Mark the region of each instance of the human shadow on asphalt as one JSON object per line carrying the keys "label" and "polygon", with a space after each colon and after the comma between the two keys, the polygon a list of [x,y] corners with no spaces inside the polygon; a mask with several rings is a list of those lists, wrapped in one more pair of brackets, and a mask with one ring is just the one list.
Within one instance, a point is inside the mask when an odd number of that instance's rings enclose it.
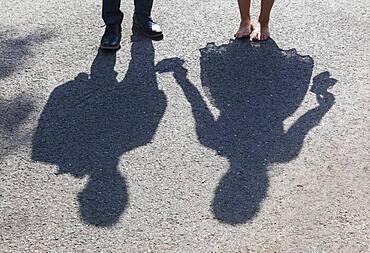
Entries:
{"label": "human shadow on asphalt", "polygon": [[187,100],[191,105],[196,124],[196,130],[198,138],[202,145],[217,151],[219,155],[228,158],[230,167],[221,179],[215,191],[212,206],[212,212],[219,221],[228,224],[242,224],[253,218],[259,212],[262,201],[266,198],[269,182],[267,173],[270,165],[274,163],[285,163],[294,159],[299,153],[306,135],[313,127],[317,125],[334,103],[334,96],[326,90],[335,84],[336,80],[330,77],[329,72],[324,72],[313,79],[312,92],[316,93],[318,106],[308,111],[296,121],[288,130],[284,131],[284,121],[298,109],[308,91],[314,64],[313,59],[309,56],[300,56],[295,49],[285,51],[280,49],[272,39],[264,43],[256,44],[244,41],[234,41],[218,46],[210,44],[200,50],[201,56],[200,60],[202,88],[210,101],[220,111],[217,119],[211,113],[198,90],[187,78],[187,70],[183,66],[183,61],[177,58],[164,60],[158,64],[159,72],[174,72],[174,77],[182,88]]}
{"label": "human shadow on asphalt", "polygon": [[126,74],[122,82],[118,82],[116,78],[117,74],[114,70],[116,54],[99,51],[91,67],[91,74],[80,73],[75,79],[59,86],[51,94],[48,101],[43,110],[33,140],[32,160],[58,165],[58,173],[62,174],[67,173],[79,178],[88,176],[88,182],[84,189],[77,195],[80,206],[80,215],[83,221],[89,224],[102,227],[108,227],[116,224],[127,206],[129,199],[127,187],[125,180],[118,168],[119,162],[122,155],[138,147],[143,146],[151,141],[165,110],[167,102],[165,95],[158,87],[154,65],[154,49],[151,41],[133,41],[131,51],[131,60]]}

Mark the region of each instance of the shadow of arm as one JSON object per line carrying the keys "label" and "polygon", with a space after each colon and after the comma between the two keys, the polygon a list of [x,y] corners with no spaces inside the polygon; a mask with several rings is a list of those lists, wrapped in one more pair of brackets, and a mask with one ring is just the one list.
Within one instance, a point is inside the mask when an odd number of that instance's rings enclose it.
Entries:
{"label": "shadow of arm", "polygon": [[157,66],[159,68],[159,72],[172,72],[175,79],[178,83],[182,89],[184,93],[186,98],[191,106],[193,115],[196,122],[196,129],[199,140],[202,144],[209,147],[214,145],[211,145],[211,141],[214,137],[214,131],[215,121],[212,114],[197,88],[193,85],[187,77],[187,69],[183,67],[183,60],[176,58],[162,60]]}
{"label": "shadow of arm", "polygon": [[275,157],[274,162],[288,162],[297,157],[303,145],[304,140],[309,131],[319,124],[321,120],[330,108],[323,108],[319,106],[309,111],[299,118],[289,129],[284,135],[282,139],[278,145],[277,144],[276,152],[273,152],[278,155]]}
{"label": "shadow of arm", "polygon": [[330,78],[330,74],[328,72],[324,72],[319,75],[315,77],[313,81],[313,85],[310,91],[316,94],[316,98],[319,104],[316,108],[312,109],[299,118],[290,128],[284,135],[275,149],[276,152],[271,152],[276,155],[273,162],[287,162],[297,157],[303,145],[304,140],[309,131],[320,123],[321,120],[334,104],[335,102],[335,96],[326,90],[331,87],[338,81],[334,78]]}

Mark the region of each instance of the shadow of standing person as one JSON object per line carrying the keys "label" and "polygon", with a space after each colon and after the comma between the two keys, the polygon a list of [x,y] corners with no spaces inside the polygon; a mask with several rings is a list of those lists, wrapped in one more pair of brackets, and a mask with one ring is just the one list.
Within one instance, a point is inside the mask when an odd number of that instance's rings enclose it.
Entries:
{"label": "shadow of standing person", "polygon": [[75,80],[66,83],[58,87],[52,92],[46,105],[40,117],[38,126],[33,141],[32,160],[58,165],[58,174],[68,173],[79,178],[88,176],[89,180],[85,187],[78,195],[81,217],[84,222],[97,226],[108,227],[117,223],[128,204],[128,193],[125,181],[118,168],[120,157],[125,153],[150,142],[153,137],[166,108],[166,98],[163,92],[159,90],[154,69],[154,49],[151,41],[146,41],[133,42],[131,50],[131,59],[126,75],[122,82],[118,82],[116,78],[117,74],[114,70],[116,54],[99,51],[91,67],[90,77],[84,73],[80,73]]}
{"label": "shadow of standing person", "polygon": [[308,91],[314,64],[312,57],[298,55],[295,49],[285,51],[278,48],[273,39],[255,46],[252,42],[233,41],[228,44],[218,46],[211,44],[200,50],[201,58],[200,62],[202,87],[212,104],[219,109],[220,113],[217,120],[211,113],[199,92],[187,78],[187,70],[182,66],[183,61],[177,58],[164,60],[157,65],[160,72],[173,71],[175,78],[182,88],[187,99],[191,105],[196,124],[197,135],[200,142],[205,146],[217,151],[219,155],[226,157],[230,164],[230,168],[221,179],[217,187],[212,205],[213,214],[220,221],[227,224],[242,224],[253,218],[259,211],[261,203],[265,199],[269,183],[267,172],[270,164],[289,162],[298,155],[306,135],[321,119],[334,103],[334,96],[326,90],[337,81],[331,78],[329,72],[324,72],[314,79],[312,90],[317,96],[319,105],[302,116],[286,131],[284,131],[284,121],[298,109]]}

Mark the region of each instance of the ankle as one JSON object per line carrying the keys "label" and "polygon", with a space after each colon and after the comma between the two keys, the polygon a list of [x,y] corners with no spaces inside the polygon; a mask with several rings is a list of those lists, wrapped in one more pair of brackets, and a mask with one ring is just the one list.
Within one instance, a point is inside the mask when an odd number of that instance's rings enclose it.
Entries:
{"label": "ankle", "polygon": [[269,20],[259,18],[258,23],[259,21],[260,27],[264,28],[268,28],[269,26]]}
{"label": "ankle", "polygon": [[251,19],[241,19],[240,24],[243,25],[251,25],[252,24]]}

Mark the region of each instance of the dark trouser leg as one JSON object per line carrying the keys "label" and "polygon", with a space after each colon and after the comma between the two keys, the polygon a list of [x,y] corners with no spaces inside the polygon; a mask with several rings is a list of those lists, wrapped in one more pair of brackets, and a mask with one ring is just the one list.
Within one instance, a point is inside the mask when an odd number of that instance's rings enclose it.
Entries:
{"label": "dark trouser leg", "polygon": [[135,34],[139,33],[145,36],[154,40],[159,40],[163,39],[163,34],[161,29],[159,25],[154,22],[150,17],[153,3],[153,0],[134,0],[135,6],[135,11],[133,19],[133,25],[132,30],[134,35]]}
{"label": "dark trouser leg", "polygon": [[[104,21],[106,25],[119,24],[121,24],[123,19],[123,14],[120,10],[120,6],[121,0],[103,0],[103,5],[102,16]],[[140,0],[142,1],[144,0]]]}
{"label": "dark trouser leg", "polygon": [[142,17],[149,17],[151,14],[151,12],[153,4],[153,0],[134,0],[135,8],[135,15],[138,15]]}

